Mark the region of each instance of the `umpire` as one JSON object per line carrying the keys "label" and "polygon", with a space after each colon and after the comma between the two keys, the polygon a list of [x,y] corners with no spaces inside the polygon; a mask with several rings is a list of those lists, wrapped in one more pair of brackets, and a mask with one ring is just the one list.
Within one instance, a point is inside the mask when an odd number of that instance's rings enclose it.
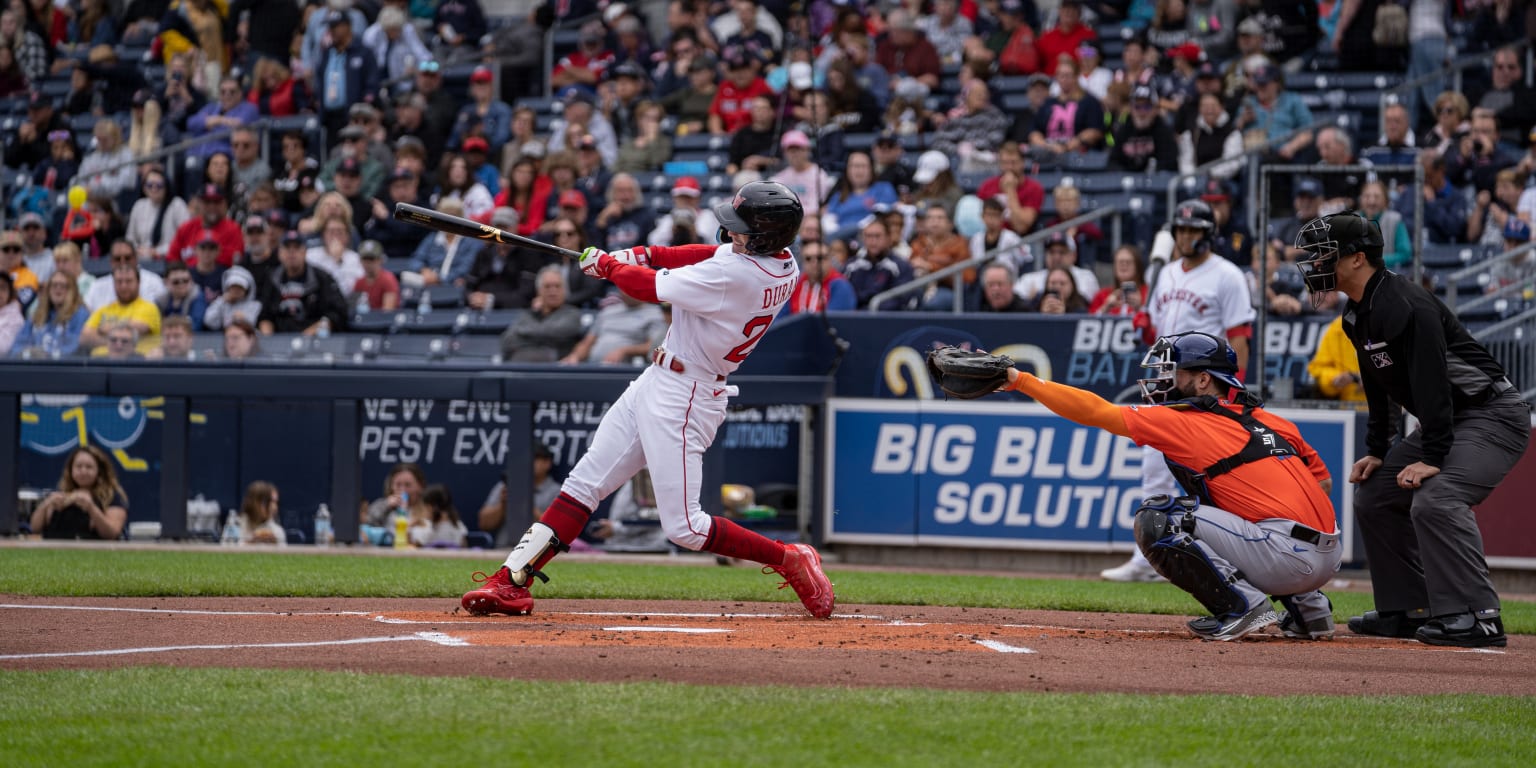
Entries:
{"label": "umpire", "polygon": [[[1427,644],[1467,647],[1506,646],[1498,595],[1491,583],[1472,506],[1484,500],[1517,462],[1529,442],[1530,408],[1486,349],[1477,343],[1450,311],[1419,285],[1384,268],[1382,235],[1376,224],[1352,212],[1316,218],[1299,231],[1295,246],[1309,252],[1297,262],[1314,297],[1336,289],[1348,295],[1342,325],[1358,355],[1369,411],[1365,456],[1354,464],[1348,480],[1358,484],[1355,500],[1372,578],[1376,610],[1348,620],[1355,633],[1416,639]],[[1419,428],[1392,446],[1396,404],[1419,419]]]}

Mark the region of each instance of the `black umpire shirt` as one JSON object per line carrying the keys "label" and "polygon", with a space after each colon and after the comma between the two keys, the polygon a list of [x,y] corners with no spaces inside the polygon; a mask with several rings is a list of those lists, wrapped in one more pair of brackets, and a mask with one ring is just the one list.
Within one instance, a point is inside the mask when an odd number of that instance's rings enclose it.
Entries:
{"label": "black umpire shirt", "polygon": [[1453,420],[1456,411],[1487,402],[1506,381],[1505,371],[1444,305],[1410,279],[1383,269],[1371,276],[1359,302],[1349,301],[1344,310],[1343,329],[1357,351],[1369,412],[1366,442],[1369,455],[1379,458],[1386,456],[1394,430],[1391,403],[1397,403],[1422,423],[1423,463],[1441,468],[1454,441]]}

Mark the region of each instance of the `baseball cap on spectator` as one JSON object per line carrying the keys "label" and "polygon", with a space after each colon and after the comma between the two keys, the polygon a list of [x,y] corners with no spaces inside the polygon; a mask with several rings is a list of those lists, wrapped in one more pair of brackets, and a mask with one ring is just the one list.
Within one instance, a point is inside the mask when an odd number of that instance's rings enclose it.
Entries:
{"label": "baseball cap on spectator", "polygon": [[1002,0],[999,7],[1002,13],[1017,15],[1022,15],[1024,12],[1024,5],[1022,0]]}
{"label": "baseball cap on spectator", "polygon": [[603,21],[609,24],[612,24],[628,11],[627,5],[621,2],[617,2],[609,5],[603,12]]}
{"label": "baseball cap on spectator", "polygon": [[691,62],[689,68],[689,72],[700,71],[715,71],[718,63],[712,55],[706,54],[699,54]]}
{"label": "baseball cap on spectator", "polygon": [[328,27],[333,27],[345,23],[350,27],[351,21],[347,13],[340,11],[333,11],[327,19],[327,23]]}
{"label": "baseball cap on spectator", "polygon": [[914,182],[921,185],[925,185],[931,182],[942,172],[948,171],[951,167],[950,159],[942,151],[930,150],[923,153],[919,158],[913,177]]}
{"label": "baseball cap on spectator", "polygon": [[515,209],[507,206],[495,207],[493,211],[490,222],[494,226],[506,230],[510,230],[516,228],[519,222],[519,215]]}
{"label": "baseball cap on spectator", "polygon": [[1219,79],[1223,76],[1220,71],[1213,62],[1207,60],[1200,63],[1196,71],[1196,79],[1203,79],[1210,78],[1213,79]]}
{"label": "baseball cap on spectator", "polygon": [[221,189],[216,184],[208,183],[203,186],[199,196],[202,200],[224,202],[226,199]]}
{"label": "baseball cap on spectator", "polygon": [[0,247],[23,247],[22,237],[18,232],[11,230],[0,231]]}
{"label": "baseball cap on spectator", "polygon": [[784,148],[810,148],[810,143],[808,136],[804,132],[793,129],[784,133],[781,140],[781,146]]}
{"label": "baseball cap on spectator", "polygon": [[924,101],[930,93],[929,87],[924,83],[914,78],[902,78],[893,86],[893,91],[896,97],[908,102]]}
{"label": "baseball cap on spectator", "polygon": [[874,142],[875,146],[887,148],[897,147],[901,146],[900,139],[895,135],[888,133],[883,133],[878,136]]}
{"label": "baseball cap on spectator", "polygon": [[561,207],[586,207],[588,204],[587,198],[579,191],[573,189],[562,192],[558,199],[558,205]]}
{"label": "baseball cap on spectator", "polygon": [[1527,242],[1531,240],[1532,231],[1530,226],[1526,222],[1514,217],[1509,217],[1503,229],[1503,238],[1510,241]]}
{"label": "baseball cap on spectator", "polygon": [[814,87],[813,69],[808,62],[793,62],[788,67],[788,81],[791,86],[799,90],[808,90]]}
{"label": "baseball cap on spectator", "polygon": [[287,215],[283,209],[279,208],[275,208],[268,211],[266,215],[266,220],[271,227],[281,229],[285,229],[287,225]]}
{"label": "baseball cap on spectator", "polygon": [[396,140],[395,149],[397,154],[404,151],[413,150],[421,156],[425,158],[425,146],[423,140],[411,135],[405,135]]}
{"label": "baseball cap on spectator", "polygon": [[469,79],[470,84],[491,83],[494,78],[494,74],[490,68],[486,66],[477,66],[472,72]]}
{"label": "baseball cap on spectator", "polygon": [[371,120],[375,120],[379,118],[380,114],[379,110],[370,104],[363,102],[359,102],[352,105],[349,109],[349,118],[366,118]]}
{"label": "baseball cap on spectator", "polygon": [[1321,182],[1317,178],[1304,176],[1297,179],[1295,183],[1294,192],[1294,196],[1321,196],[1323,189]]}
{"label": "baseball cap on spectator", "polygon": [[1211,178],[1206,181],[1202,189],[1201,200],[1209,203],[1229,201],[1232,197],[1231,193],[1226,184],[1219,179]]}
{"label": "baseball cap on spectator", "polygon": [[33,109],[52,108],[56,105],[54,99],[43,91],[34,89],[28,95],[28,109]]}
{"label": "baseball cap on spectator", "polygon": [[1265,31],[1262,23],[1256,17],[1250,17],[1243,20],[1237,27],[1237,34],[1242,35],[1263,35]]}
{"label": "baseball cap on spectator", "polygon": [[349,141],[367,137],[367,130],[358,125],[348,124],[338,132],[338,137],[343,141]]}
{"label": "baseball cap on spectator", "polygon": [[465,137],[462,143],[461,148],[462,152],[478,152],[485,153],[489,151],[489,146],[487,141],[484,137],[476,136]]}
{"label": "baseball cap on spectator", "polygon": [[544,158],[547,154],[547,148],[544,142],[535,139],[531,139],[521,145],[519,152],[520,156],[531,158]]}
{"label": "baseball cap on spectator", "polygon": [[246,268],[237,265],[229,268],[224,274],[222,278],[222,287],[226,290],[233,285],[239,285],[245,288],[248,294],[254,289],[254,280],[253,276]]}
{"label": "baseball cap on spectator", "polygon": [[28,211],[19,218],[18,224],[18,228],[24,228],[28,226],[37,226],[46,228],[46,223],[43,217],[35,211]]}
{"label": "baseball cap on spectator", "polygon": [[610,77],[614,79],[626,77],[642,80],[646,80],[646,72],[640,65],[633,61],[625,61],[612,68],[609,73]]}
{"label": "baseball cap on spectator", "polygon": [[260,214],[253,214],[246,217],[242,226],[243,230],[247,232],[258,232],[267,230],[267,222]]}
{"label": "baseball cap on spectator", "polygon": [[1173,47],[1168,50],[1168,55],[1173,58],[1181,58],[1191,62],[1197,62],[1203,57],[1203,52],[1198,44],[1191,42],[1187,42]]}
{"label": "baseball cap on spectator", "polygon": [[361,171],[361,165],[355,158],[347,157],[340,162],[335,171],[335,175],[360,175]]}
{"label": "baseball cap on spectator", "polygon": [[533,445],[533,457],[539,460],[539,458],[552,460],[554,457],[552,450],[543,442],[539,440],[534,440]]}
{"label": "baseball cap on spectator", "polygon": [[200,249],[207,248],[216,250],[220,247],[218,242],[211,232],[205,231],[195,246]]}
{"label": "baseball cap on spectator", "polygon": [[590,133],[581,137],[578,142],[578,149],[583,150],[591,150],[595,151],[598,149],[596,139]]}
{"label": "baseball cap on spectator", "polygon": [[1263,64],[1253,69],[1250,73],[1250,77],[1256,85],[1262,85],[1277,81],[1280,75],[1274,66],[1267,64]]}
{"label": "baseball cap on spectator", "polygon": [[302,245],[306,242],[304,236],[298,230],[292,229],[288,229],[283,236],[281,242],[282,246],[296,245]]}
{"label": "baseball cap on spectator", "polygon": [[435,60],[426,60],[417,64],[417,72],[426,74],[435,75],[440,75],[440,64]]}
{"label": "baseball cap on spectator", "polygon": [[1157,99],[1151,87],[1144,84],[1136,86],[1133,90],[1131,98],[1132,102],[1155,102]]}
{"label": "baseball cap on spectator", "polygon": [[393,183],[397,181],[416,180],[416,175],[406,167],[398,166],[392,170],[387,179],[387,183]]}
{"label": "baseball cap on spectator", "polygon": [[1075,252],[1076,242],[1065,232],[1057,232],[1045,238],[1042,247],[1047,250],[1053,246],[1061,245]]}
{"label": "baseball cap on spectator", "polygon": [[1035,73],[1028,77],[1026,83],[1026,88],[1032,88],[1038,86],[1049,88],[1053,83],[1052,79],[1048,76],[1042,73]]}
{"label": "baseball cap on spectator", "polygon": [[594,103],[592,95],[586,90],[576,86],[568,86],[559,93],[558,99],[562,106],[568,106],[574,103],[583,102],[589,104]]}
{"label": "baseball cap on spectator", "polygon": [[737,69],[744,68],[750,65],[750,60],[745,51],[740,45],[727,45],[722,50],[722,60],[728,69]]}
{"label": "baseball cap on spectator", "polygon": [[693,176],[682,176],[677,179],[670,191],[671,196],[676,196],[701,197],[701,188],[699,182]]}
{"label": "baseball cap on spectator", "polygon": [[362,242],[358,248],[358,254],[361,259],[382,259],[384,255],[383,249],[381,243],[376,240],[369,239]]}

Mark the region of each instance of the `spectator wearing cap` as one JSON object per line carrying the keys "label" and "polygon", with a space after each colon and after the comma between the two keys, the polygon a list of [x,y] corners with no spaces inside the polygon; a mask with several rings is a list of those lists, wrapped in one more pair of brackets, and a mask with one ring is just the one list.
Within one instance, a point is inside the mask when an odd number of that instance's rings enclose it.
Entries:
{"label": "spectator wearing cap", "polygon": [[1199,101],[1202,96],[1208,93],[1216,96],[1220,104],[1225,108],[1226,104],[1221,87],[1221,75],[1215,65],[1208,60],[1199,63],[1195,71],[1189,97],[1181,99],[1177,108],[1170,113],[1175,133],[1180,134],[1193,129],[1196,121],[1199,117]]}
{"label": "spectator wearing cap", "polygon": [[1028,75],[1041,72],[1041,67],[1035,32],[1025,18],[1026,8],[1024,0],[1001,0],[998,7],[997,27],[987,36],[986,45],[996,56],[1000,73],[1007,75]]}
{"label": "spectator wearing cap", "polygon": [[1008,214],[1006,218],[1010,229],[1019,234],[1026,234],[1034,228],[1044,201],[1044,188],[1026,173],[1026,166],[1021,148],[1015,142],[1006,142],[998,148],[996,160],[999,174],[985,180],[978,186],[976,195],[983,200],[998,199],[1006,206]]}
{"label": "spectator wearing cap", "polygon": [[596,214],[595,223],[601,234],[601,247],[609,251],[640,247],[647,244],[645,238],[656,225],[656,214],[648,207],[636,179],[628,173],[619,173],[612,176],[607,191],[607,204]]}
{"label": "spectator wearing cap", "polygon": [[1207,179],[1202,189],[1201,200],[1210,205],[1216,226],[1211,238],[1212,252],[1227,259],[1241,268],[1251,265],[1254,239],[1240,219],[1234,215],[1233,192],[1236,183],[1213,177]]}
{"label": "spectator wearing cap", "polygon": [[661,103],[667,114],[673,118],[676,124],[677,135],[697,134],[707,130],[710,109],[713,104],[719,86],[716,60],[709,53],[700,53],[693,58],[688,67],[686,85],[672,90],[661,96]]}
{"label": "spectator wearing cap", "polygon": [[235,264],[244,247],[240,225],[228,218],[228,202],[224,194],[216,185],[205,184],[199,196],[200,206],[200,217],[186,221],[178,230],[167,250],[166,257],[169,261],[190,261],[195,255],[196,246],[209,236],[219,244],[218,264],[225,267]]}
{"label": "spectator wearing cap", "polygon": [[[208,306],[203,289],[194,282],[191,269],[184,263],[170,263],[167,267],[164,279],[168,291],[157,303],[162,319],[172,316],[180,316],[188,319],[194,332],[203,330],[203,318]],[[209,240],[211,246],[216,250],[217,242]]]}
{"label": "spectator wearing cap", "polygon": [[418,64],[415,80],[414,91],[426,99],[425,119],[432,127],[432,132],[445,141],[454,128],[460,106],[459,99],[443,87],[443,79],[440,62],[434,61],[427,61]]}
{"label": "spectator wearing cap", "polygon": [[267,277],[268,273],[277,266],[277,255],[278,241],[281,234],[287,227],[287,221],[280,211],[273,211],[267,216],[247,215],[242,227],[245,244],[244,268],[252,274],[253,286]]}
{"label": "spectator wearing cap", "polygon": [[408,137],[420,144],[424,154],[425,161],[429,164],[440,161],[441,155],[445,147],[446,135],[438,133],[435,123],[430,118],[428,100],[419,93],[410,93],[399,97],[391,114],[391,120],[387,138],[395,147],[397,157],[400,150],[400,142]]}
{"label": "spectator wearing cap", "polygon": [[[1491,280],[1485,290],[1490,294],[1517,283],[1522,283],[1536,277],[1536,258],[1531,251],[1527,251],[1509,261],[1503,261],[1490,269]],[[1502,249],[1507,252],[1517,249],[1530,243],[1532,239],[1532,228],[1529,223],[1517,218],[1511,217],[1505,223],[1502,233]]]}
{"label": "spectator wearing cap", "polygon": [[38,277],[23,260],[21,237],[13,231],[2,231],[0,235],[0,273],[7,275],[10,280],[10,290],[14,298],[19,301],[23,310],[28,309],[37,295],[41,285],[46,282]]}
{"label": "spectator wearing cap", "polygon": [[1170,115],[1176,114],[1194,91],[1198,70],[1205,56],[1198,46],[1190,41],[1167,50],[1167,57],[1171,64],[1171,70],[1155,80],[1154,85],[1165,112]]}
{"label": "spectator wearing cap", "polygon": [[874,162],[875,180],[889,183],[899,196],[913,189],[913,170],[903,162],[904,149],[901,142],[896,136],[886,133],[876,138],[871,150],[871,156]]}
{"label": "spectator wearing cap", "polygon": [[1292,185],[1294,215],[1286,218],[1271,219],[1268,239],[1288,253],[1292,253],[1297,233],[1309,222],[1321,215],[1321,208],[1323,201],[1324,187],[1317,178],[1310,176],[1296,177]]}
{"label": "spectator wearing cap", "polygon": [[1289,136],[1285,142],[1274,149],[1275,156],[1289,162],[1303,149],[1312,144],[1313,132],[1306,128],[1313,123],[1313,115],[1300,96],[1283,88],[1282,73],[1272,64],[1263,64],[1252,70],[1248,77],[1251,93],[1243,100],[1243,110],[1237,121],[1237,127],[1245,132],[1260,131],[1266,141],[1276,141]]}
{"label": "spectator wearing cap", "polygon": [[601,88],[601,108],[605,117],[613,128],[620,143],[634,137],[638,129],[635,112],[649,83],[645,70],[637,61],[625,61],[614,66],[609,73],[609,81]]}
{"label": "spectator wearing cap", "polygon": [[340,189],[342,182],[337,178],[343,175],[356,176],[357,184],[355,189],[349,185],[344,195],[355,202],[354,198],[365,197],[376,193],[381,186],[387,167],[371,156],[368,150],[370,140],[365,129],[356,125],[348,125],[341,132],[342,145],[332,155],[322,170],[317,181],[327,189]]}
{"label": "spectator wearing cap", "polygon": [[634,114],[635,132],[620,145],[614,171],[639,172],[659,170],[672,157],[673,145],[670,134],[662,129],[662,121],[665,116],[664,110],[657,102],[647,100],[637,104]]}
{"label": "spectator wearing cap", "polygon": [[21,216],[18,222],[20,233],[22,259],[25,265],[35,273],[39,283],[45,283],[54,269],[52,254],[47,245],[48,233],[45,220],[39,214],[29,211]]}
{"label": "spectator wearing cap", "polygon": [[208,305],[202,316],[202,329],[220,331],[238,318],[254,326],[259,319],[262,306],[255,296],[256,277],[244,267],[237,266],[225,271],[222,278],[223,290],[215,300]]}
{"label": "spectator wearing cap", "polygon": [[361,232],[372,216],[372,197],[367,193],[359,165],[355,160],[349,158],[341,163],[336,170],[333,193],[341,196],[350,208],[351,214],[346,220],[354,232]]}
{"label": "spectator wearing cap", "polygon": [[162,259],[166,257],[167,250],[180,226],[191,217],[186,203],[172,192],[165,174],[158,170],[151,170],[144,174],[142,185],[142,196],[135,201],[130,213],[125,237],[145,259]]}
{"label": "spectator wearing cap", "polygon": [[211,301],[220,293],[222,284],[222,275],[225,268],[218,263],[219,249],[219,242],[205,233],[204,237],[196,244],[194,257],[184,262],[189,268],[192,280],[204,297],[205,301]]}
{"label": "spectator wearing cap", "polygon": [[943,153],[935,150],[928,150],[919,157],[913,176],[914,188],[913,192],[919,209],[924,209],[934,204],[942,205],[953,216],[954,209],[963,194],[955,178],[949,157]]}
{"label": "spectator wearing cap", "polygon": [[[612,3],[607,11],[615,45],[614,50],[616,63],[633,62],[649,68],[657,55],[653,49],[651,38],[644,24],[621,3]],[[617,16],[613,16],[615,8],[622,10]]]}
{"label": "spectator wearing cap", "polygon": [[422,41],[415,26],[409,23],[404,3],[385,5],[379,12],[375,22],[364,30],[362,36],[362,45],[374,54],[383,79],[393,85],[394,92],[402,94],[410,90],[411,82],[418,63],[435,59],[433,55]]}
{"label": "spectator wearing cap", "polygon": [[806,216],[817,215],[821,208],[821,201],[830,195],[836,180],[824,169],[812,162],[810,142],[806,134],[798,130],[785,131],[780,143],[786,166],[773,175],[770,180],[783,184],[799,196]]}
{"label": "spectator wearing cap", "polygon": [[33,169],[32,182],[40,188],[51,191],[64,191],[78,173],[79,163],[76,145],[71,131],[65,129],[51,132],[47,135],[49,150],[49,154]]}
{"label": "spectator wearing cap", "polygon": [[917,27],[911,13],[899,7],[886,14],[887,34],[877,45],[875,59],[894,79],[911,78],[923,83],[932,91],[937,90],[940,84],[941,62],[938,52]]}
{"label": "spectator wearing cap", "polygon": [[347,328],[348,306],[344,295],[331,275],[306,263],[305,238],[296,230],[288,230],[282,238],[279,250],[279,268],[273,270],[267,280],[257,286],[257,295],[262,307],[258,325],[262,334],[285,333],[300,333],[312,336],[320,330],[323,320],[332,330],[343,331]]}
{"label": "spectator wearing cap", "polygon": [[120,267],[114,266],[110,280],[97,281],[107,286],[112,297],[109,303],[93,311],[81,333],[80,345],[82,349],[93,350],[106,346],[106,330],[116,325],[127,325],[138,335],[137,350],[141,354],[158,345],[161,323],[158,307],[140,295],[139,269],[127,266]]}
{"label": "spectator wearing cap", "polygon": [[982,168],[992,166],[995,154],[1004,142],[1011,119],[991,102],[990,90],[983,80],[974,79],[962,87],[958,107],[947,113],[935,114],[933,118],[938,127],[934,137],[933,149],[961,157],[963,166]]}
{"label": "spectator wearing cap", "polygon": [[575,187],[585,195],[594,209],[600,209],[605,205],[608,187],[613,174],[608,168],[594,138],[588,135],[578,139],[575,155],[577,170],[577,177]]}
{"label": "spectator wearing cap", "polygon": [[[400,288],[397,278],[388,270],[383,267],[385,252],[380,242],[373,240],[366,240],[359,246],[358,253],[363,273],[352,286],[351,294],[357,297],[366,297],[367,306],[370,310],[391,311],[397,309],[400,304]],[[359,307],[363,299],[359,298]]]}
{"label": "spectator wearing cap", "polygon": [[[1050,276],[1053,270],[1064,270],[1071,275],[1075,296],[1090,297],[1096,295],[1099,289],[1098,279],[1094,272],[1077,264],[1078,257],[1075,241],[1064,232],[1058,232],[1048,237],[1044,243],[1044,267],[1022,275],[1014,287],[1014,292],[1027,301],[1033,302],[1041,311],[1045,311],[1043,294],[1050,288]],[[1068,309],[1064,311],[1086,311],[1087,299],[1083,297],[1083,309]],[[1057,298],[1068,299],[1064,294]]]}
{"label": "spectator wearing cap", "polygon": [[578,89],[568,89],[562,93],[562,117],[551,126],[549,142],[551,148],[568,146],[567,133],[592,137],[596,149],[603,164],[611,166],[617,160],[618,142],[613,127],[595,106],[591,96]]}
{"label": "spectator wearing cap", "polygon": [[1056,24],[1039,35],[1036,46],[1042,64],[1041,71],[1045,74],[1054,76],[1055,67],[1060,56],[1066,55],[1081,64],[1078,51],[1082,43],[1096,38],[1096,32],[1090,27],[1082,23],[1082,11],[1078,0],[1064,0],[1059,7]]}
{"label": "spectator wearing cap", "polygon": [[454,49],[477,49],[482,38],[487,34],[487,24],[480,0],[441,0],[431,21],[439,44]]}
{"label": "spectator wearing cap", "polygon": [[512,109],[510,105],[496,97],[493,71],[487,66],[479,66],[471,73],[469,89],[470,101],[461,108],[448,139],[448,147],[461,147],[465,139],[472,135],[479,135],[488,142],[488,151],[496,152],[509,140]]}
{"label": "spectator wearing cap", "polygon": [[380,84],[380,74],[375,55],[357,40],[355,30],[361,30],[349,12],[332,11],[328,19],[328,43],[319,53],[313,74],[322,119],[328,131],[337,132],[348,122],[350,105],[361,102],[372,102]]}
{"label": "spectator wearing cap", "polygon": [[1235,27],[1236,35],[1237,53],[1222,67],[1223,93],[1229,99],[1239,99],[1247,94],[1249,84],[1247,74],[1258,62],[1272,63],[1265,52],[1266,33],[1263,22],[1260,17],[1255,15],[1246,18]]}
{"label": "spectator wearing cap", "polygon": [[595,93],[607,70],[615,62],[615,55],[607,46],[607,30],[600,19],[592,19],[582,24],[578,33],[577,50],[560,58],[551,73],[551,87],[557,91],[571,87],[583,89],[590,95]]}
{"label": "spectator wearing cap", "polygon": [[698,180],[691,176],[682,176],[675,181],[670,191],[673,202],[672,213],[685,211],[692,215],[692,231],[690,239],[684,240],[678,238],[677,227],[686,223],[686,218],[670,215],[658,217],[656,226],[647,235],[645,242],[652,245],[679,245],[685,243],[709,243],[714,241],[719,225],[712,212],[707,208],[701,206],[701,189]]}
{"label": "spectator wearing cap", "polygon": [[1113,145],[1108,156],[1108,166],[1113,169],[1139,173],[1160,169],[1171,170],[1178,167],[1178,143],[1171,127],[1162,114],[1160,103],[1149,86],[1137,86],[1132,94],[1130,119],[1118,124],[1112,133]]}
{"label": "spectator wearing cap", "polygon": [[468,166],[471,173],[486,189],[493,198],[500,192],[500,175],[495,166],[486,161],[489,151],[488,143],[483,137],[471,135],[465,138],[461,150],[461,154]]}
{"label": "spectator wearing cap", "polygon": [[1030,137],[1030,144],[1039,149],[1057,153],[1086,151],[1098,148],[1103,142],[1104,113],[1101,104],[1082,89],[1076,62],[1069,57],[1062,57],[1058,60],[1054,78],[1061,94],[1051,99],[1035,115]]}
{"label": "spectator wearing cap", "polygon": [[[557,257],[507,243],[492,243],[477,253],[465,277],[466,301],[470,308],[481,311],[497,308],[511,309],[527,307],[535,292],[535,276],[541,268],[557,261]],[[516,210],[499,206],[492,214],[492,225],[511,232],[519,227],[519,217]],[[576,237],[566,236],[560,238],[562,247],[580,247]],[[573,223],[566,222],[555,230],[575,233],[581,231]]]}
{"label": "spectator wearing cap", "polygon": [[[372,199],[368,207],[369,217],[362,229],[364,236],[378,243],[388,259],[408,259],[431,230],[392,217],[396,203],[422,204],[418,178],[407,168],[396,168],[388,178],[385,197]],[[375,308],[382,305],[371,303]]]}
{"label": "spectator wearing cap", "polygon": [[[478,253],[485,245],[485,241],[469,238],[446,232],[434,231],[424,238],[412,254],[408,269],[419,276],[423,285],[451,284],[462,287],[466,276]],[[444,198],[437,205],[438,210],[449,215],[464,216],[464,207],[457,198]]]}
{"label": "spectator wearing cap", "polygon": [[1033,256],[1028,247],[1021,247],[1022,238],[1007,225],[1008,208],[998,196],[982,199],[982,229],[970,236],[968,243],[970,258],[980,258],[990,253],[997,253],[996,262],[1008,265],[1014,275],[1008,284],[1010,292],[1020,270],[1033,266]]}
{"label": "spectator wearing cap", "polygon": [[772,97],[766,94],[752,98],[749,108],[749,122],[733,132],[728,149],[727,172],[733,174],[743,170],[761,173],[773,170],[779,163],[780,152],[775,130],[777,112]]}
{"label": "spectator wearing cap", "polygon": [[708,126],[709,132],[716,135],[733,134],[753,121],[753,100],[760,96],[772,98],[771,88],[758,74],[750,59],[740,50],[726,52],[724,61],[727,77],[719,84],[709,111]]}
{"label": "spectator wearing cap", "polygon": [[4,164],[10,168],[35,167],[50,155],[50,143],[47,137],[58,131],[66,131],[70,128],[67,119],[55,109],[53,98],[35,89],[28,95],[27,118],[17,125],[15,137],[5,153]]}
{"label": "spectator wearing cap", "polygon": [[[257,106],[245,100],[244,93],[238,80],[232,77],[225,77],[219,82],[217,99],[205,105],[187,120],[188,138],[194,138],[226,132],[254,122],[260,118]],[[188,148],[188,154],[205,158],[217,152],[230,153],[231,149],[228,138],[217,138]]]}
{"label": "spectator wearing cap", "polygon": [[393,168],[394,163],[394,154],[392,146],[388,140],[388,132],[383,123],[383,114],[378,107],[366,102],[361,102],[348,107],[349,125],[361,127],[364,131],[367,138],[365,152],[385,169]]}
{"label": "spectator wearing cap", "polygon": [[[894,237],[883,221],[875,217],[867,221],[860,230],[859,242],[862,246],[844,267],[844,275],[854,290],[859,309],[869,308],[873,297],[892,288],[909,283],[914,279],[913,268],[908,261],[893,251]],[[882,311],[893,311],[903,309],[911,302],[911,296],[894,299],[888,299],[878,308]]]}

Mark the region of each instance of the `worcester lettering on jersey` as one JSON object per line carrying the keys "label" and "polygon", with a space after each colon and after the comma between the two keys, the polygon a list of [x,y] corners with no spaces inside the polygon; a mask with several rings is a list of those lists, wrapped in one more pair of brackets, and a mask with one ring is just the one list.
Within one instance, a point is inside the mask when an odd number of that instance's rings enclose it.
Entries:
{"label": "worcester lettering on jersey", "polygon": [[762,309],[775,309],[787,301],[794,288],[796,280],[789,280],[763,290]]}
{"label": "worcester lettering on jersey", "polygon": [[1209,297],[1195,291],[1183,288],[1179,288],[1158,294],[1155,299],[1157,311],[1162,312],[1167,310],[1169,304],[1175,302],[1187,304],[1201,314],[1205,314],[1210,308],[1208,301]]}

